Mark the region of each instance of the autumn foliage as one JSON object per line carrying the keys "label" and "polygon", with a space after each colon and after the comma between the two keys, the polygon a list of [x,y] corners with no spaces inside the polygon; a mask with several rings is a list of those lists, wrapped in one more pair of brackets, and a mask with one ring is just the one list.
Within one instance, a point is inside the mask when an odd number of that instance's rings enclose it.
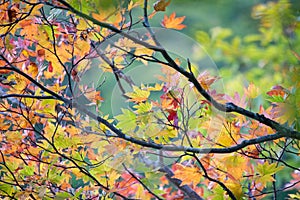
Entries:
{"label": "autumn foliage", "polygon": [[[220,73],[199,64],[205,56],[200,53],[200,47],[191,47],[195,54],[185,58],[166,49],[159,37],[159,31],[187,29],[194,25],[185,23],[186,18],[173,11],[167,14],[171,0],[86,1],[68,0],[45,1],[41,0],[7,1],[0,3],[0,195],[1,199],[216,199],[256,199],[281,198],[300,199],[300,167],[299,163],[300,141],[300,32],[299,17],[288,0],[281,0],[253,6],[252,17],[260,22],[258,33],[242,37],[235,36],[229,29],[215,27],[210,33],[200,30],[195,33],[195,38],[220,69]],[[150,74],[133,75],[130,71],[139,67],[144,70],[159,69],[152,84],[145,81]],[[152,21],[158,20],[161,28],[157,30],[151,26]],[[114,99],[122,101],[126,106],[115,104]],[[251,81],[246,83],[241,79],[243,75]],[[119,91],[108,98],[107,94],[112,91]],[[221,83],[226,91],[214,86]],[[222,77],[230,74],[229,81]],[[118,107],[116,112],[109,107]]]}

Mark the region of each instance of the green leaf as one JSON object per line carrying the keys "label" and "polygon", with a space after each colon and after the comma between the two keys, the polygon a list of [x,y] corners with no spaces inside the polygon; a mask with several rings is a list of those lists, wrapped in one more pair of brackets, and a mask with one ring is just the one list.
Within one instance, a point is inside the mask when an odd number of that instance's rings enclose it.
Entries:
{"label": "green leaf", "polygon": [[285,167],[281,166],[277,167],[277,163],[274,163],[270,164],[267,162],[263,163],[265,164],[260,164],[257,166],[257,170],[259,174],[258,178],[256,180],[260,183],[265,187],[268,184],[266,183],[270,183],[274,181],[276,181],[275,180],[272,175],[273,175],[284,168]]}
{"label": "green leaf", "polygon": [[59,184],[61,183],[61,179],[62,181],[65,177],[62,176],[56,168],[52,168],[54,169],[50,169],[48,173],[48,177],[49,181],[51,181],[53,183]]}
{"label": "green leaf", "polygon": [[115,117],[118,121],[117,127],[121,129],[125,132],[128,132],[134,130],[136,127],[136,114],[131,111],[127,109],[122,109],[123,114],[119,115]]}
{"label": "green leaf", "polygon": [[79,198],[79,197],[82,193],[84,189],[82,188],[80,189],[78,189],[80,190],[76,192],[74,196],[74,197]]}
{"label": "green leaf", "polygon": [[72,146],[72,140],[69,138],[62,136],[64,135],[59,135],[59,136],[55,138],[55,145],[57,148],[61,148],[64,149]]}
{"label": "green leaf", "polygon": [[272,175],[281,170],[282,170],[283,166],[278,166],[280,167],[275,166],[278,164],[274,163],[270,164],[267,162],[266,162],[263,164],[258,165],[257,169],[260,175]]}
{"label": "green leaf", "polygon": [[273,95],[275,96],[270,96],[266,98],[266,100],[274,103],[281,103],[285,101],[283,97],[279,95],[277,96]]}
{"label": "green leaf", "polygon": [[146,178],[142,179],[143,183],[146,183],[144,184],[151,188],[155,188],[157,186],[161,183],[160,177],[162,176],[162,173],[156,172],[157,171],[153,172],[147,172],[145,173],[145,177]]}
{"label": "green leaf", "polygon": [[14,187],[8,184],[0,184],[0,191],[2,191],[8,194],[8,195],[12,195],[13,190],[14,192]]}
{"label": "green leaf", "polygon": [[137,109],[136,111],[138,114],[147,113],[150,111],[151,111],[152,107],[152,104],[148,102],[144,102],[146,103],[139,103],[138,105],[134,105],[133,108]]}
{"label": "green leaf", "polygon": [[69,198],[73,196],[72,195],[66,192],[59,192],[61,193],[57,193],[57,195],[53,198],[56,200],[64,200]]}
{"label": "green leaf", "polygon": [[209,35],[207,35],[209,34],[203,31],[197,31],[195,36],[197,41],[199,41],[201,45],[208,46],[210,44],[211,40]]}
{"label": "green leaf", "polygon": [[30,176],[34,175],[34,167],[33,166],[29,166],[25,165],[24,167],[20,172],[21,174],[26,176]]}

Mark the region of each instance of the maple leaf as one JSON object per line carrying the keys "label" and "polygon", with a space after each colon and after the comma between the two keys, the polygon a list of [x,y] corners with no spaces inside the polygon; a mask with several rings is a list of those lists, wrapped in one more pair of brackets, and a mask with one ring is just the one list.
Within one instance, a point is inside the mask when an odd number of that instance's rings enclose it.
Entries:
{"label": "maple leaf", "polygon": [[245,93],[248,97],[253,99],[257,97],[257,95],[258,97],[260,93],[259,88],[258,88],[252,83],[250,83],[247,89],[244,89]]}
{"label": "maple leaf", "polygon": [[287,103],[276,103],[276,107],[274,107],[273,112],[276,117],[275,119],[279,121],[277,122],[284,123],[288,122],[289,125],[291,125],[298,117],[300,111],[299,107],[295,104],[290,102],[285,102]]}
{"label": "maple leaf", "polygon": [[27,87],[28,83],[29,83],[27,79],[26,79],[22,76],[18,74],[11,74],[7,77],[7,81],[8,83],[11,82],[15,82],[15,84],[13,88],[11,88],[10,92],[13,93],[22,91]]}
{"label": "maple leaf", "polygon": [[46,56],[45,55],[45,50],[44,49],[41,49],[37,50],[37,53],[38,57]]}
{"label": "maple leaf", "polygon": [[259,174],[259,176],[255,179],[265,187],[268,182],[272,182],[275,181],[275,180],[272,175],[273,175],[279,171],[283,169],[283,166],[279,166],[278,168],[276,163],[269,164],[269,162],[264,162],[266,163],[260,164],[257,166],[257,170]]}
{"label": "maple leaf", "polygon": [[275,85],[277,86],[273,86],[271,90],[266,93],[270,96],[281,96],[282,98],[286,98],[287,94],[289,94],[288,90],[279,85]]}
{"label": "maple leaf", "polygon": [[198,167],[191,167],[182,165],[177,163],[173,168],[175,168],[173,178],[176,178],[182,181],[181,186],[186,185],[190,185],[191,183],[194,187],[195,186],[199,183],[202,176]]}
{"label": "maple leaf", "polygon": [[243,199],[244,194],[243,191],[241,183],[240,184],[239,180],[231,180],[233,179],[229,180],[226,183],[226,185],[232,192],[237,199]]}
{"label": "maple leaf", "polygon": [[157,83],[153,86],[155,87],[148,86],[150,87],[147,87],[149,91],[159,91],[163,88],[163,84],[159,84]]}
{"label": "maple leaf", "polygon": [[134,130],[136,126],[136,115],[132,111],[125,109],[121,109],[123,113],[115,117],[119,122],[117,126],[123,130],[125,132]]}
{"label": "maple leaf", "polygon": [[141,103],[137,105],[132,106],[136,109],[137,109],[136,112],[137,113],[139,114],[146,113],[150,112],[152,108],[152,104],[148,102],[144,102],[146,103]]}
{"label": "maple leaf", "polygon": [[285,98],[283,102],[280,102],[274,103],[273,112],[277,120],[281,123],[289,122],[287,123],[290,125],[299,119],[300,115],[300,104],[299,100],[300,94],[300,89],[296,88],[291,90],[292,92]]}
{"label": "maple leaf", "polygon": [[143,102],[147,100],[150,94],[150,91],[141,89],[139,87],[135,86],[133,86],[133,92],[129,92],[124,94],[127,95],[130,99],[128,100],[134,102],[138,103]]}
{"label": "maple leaf", "polygon": [[200,74],[199,75],[197,79],[201,85],[205,90],[208,90],[210,86],[218,80],[220,79],[219,77],[215,76],[211,76],[208,71],[205,70],[205,71]]}
{"label": "maple leaf", "polygon": [[27,72],[31,77],[36,78],[38,74],[38,67],[36,63],[32,62],[30,62],[29,66],[27,68]]}
{"label": "maple leaf", "polygon": [[4,60],[0,60],[0,69],[0,74],[6,74],[10,72],[11,72],[11,70],[5,69],[6,70],[2,69],[1,68],[2,66],[6,66],[6,62]]}
{"label": "maple leaf", "polygon": [[221,159],[222,165],[223,163],[226,167],[228,172],[229,179],[233,181],[237,181],[241,179],[245,170],[247,167],[247,160],[243,157],[238,154],[234,153],[227,155],[222,158]]}
{"label": "maple leaf", "polygon": [[167,15],[165,15],[163,21],[162,19],[161,25],[166,28],[170,28],[174,29],[181,30],[187,26],[182,24],[180,24],[184,21],[185,17],[186,16],[178,17],[176,19],[176,15],[174,11],[170,16],[169,18]]}
{"label": "maple leaf", "polygon": [[167,6],[170,4],[171,0],[165,1],[167,0],[160,0],[156,1],[153,5],[155,11],[165,11]]}
{"label": "maple leaf", "polygon": [[155,133],[154,135],[153,133],[154,140],[157,142],[161,142],[159,143],[170,141],[170,139],[174,138],[178,135],[178,131],[176,129],[170,128],[166,128],[168,129],[164,129]]}

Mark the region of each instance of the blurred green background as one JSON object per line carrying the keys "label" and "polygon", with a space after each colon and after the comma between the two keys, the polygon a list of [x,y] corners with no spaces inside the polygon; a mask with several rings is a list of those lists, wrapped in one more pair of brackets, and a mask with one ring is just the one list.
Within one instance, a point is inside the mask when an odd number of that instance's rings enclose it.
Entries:
{"label": "blurred green background", "polygon": [[[199,30],[209,31],[212,28],[218,26],[224,27],[232,29],[235,35],[244,35],[252,33],[257,33],[259,26],[259,20],[254,20],[251,16],[251,12],[254,5],[261,4],[273,1],[263,0],[172,0],[170,5],[167,8],[165,13],[159,13],[158,15],[160,19],[162,15],[166,14],[168,15],[175,11],[178,16],[186,16],[184,23],[188,27],[182,30],[183,32],[191,37],[195,37],[195,32]],[[291,0],[289,1],[292,5],[292,8],[296,14],[300,14],[300,0]]]}

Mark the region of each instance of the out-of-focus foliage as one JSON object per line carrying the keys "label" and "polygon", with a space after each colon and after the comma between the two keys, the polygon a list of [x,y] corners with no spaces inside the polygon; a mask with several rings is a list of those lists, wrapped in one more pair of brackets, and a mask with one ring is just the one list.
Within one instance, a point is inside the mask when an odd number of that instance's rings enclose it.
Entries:
{"label": "out-of-focus foliage", "polygon": [[[276,2],[270,2],[263,4],[259,4],[253,7],[252,12],[252,17],[260,22],[259,29],[259,33],[242,36],[235,36],[231,29],[218,27],[211,29],[208,33],[200,30],[196,34],[196,39],[203,45],[220,69],[220,73],[223,78],[227,91],[231,93],[238,91],[243,93],[243,86],[237,83],[244,82],[247,86],[250,81],[260,88],[263,95],[263,99],[268,98],[272,102],[276,96],[265,94],[276,84],[281,85],[286,88],[286,94],[283,106],[286,110],[282,113],[289,113],[280,121],[283,123],[288,121],[290,124],[294,123],[299,130],[299,107],[297,99],[299,95],[299,64],[300,40],[299,36],[300,32],[299,17],[293,14],[290,2],[283,0]],[[253,109],[259,109],[253,105]]]}

